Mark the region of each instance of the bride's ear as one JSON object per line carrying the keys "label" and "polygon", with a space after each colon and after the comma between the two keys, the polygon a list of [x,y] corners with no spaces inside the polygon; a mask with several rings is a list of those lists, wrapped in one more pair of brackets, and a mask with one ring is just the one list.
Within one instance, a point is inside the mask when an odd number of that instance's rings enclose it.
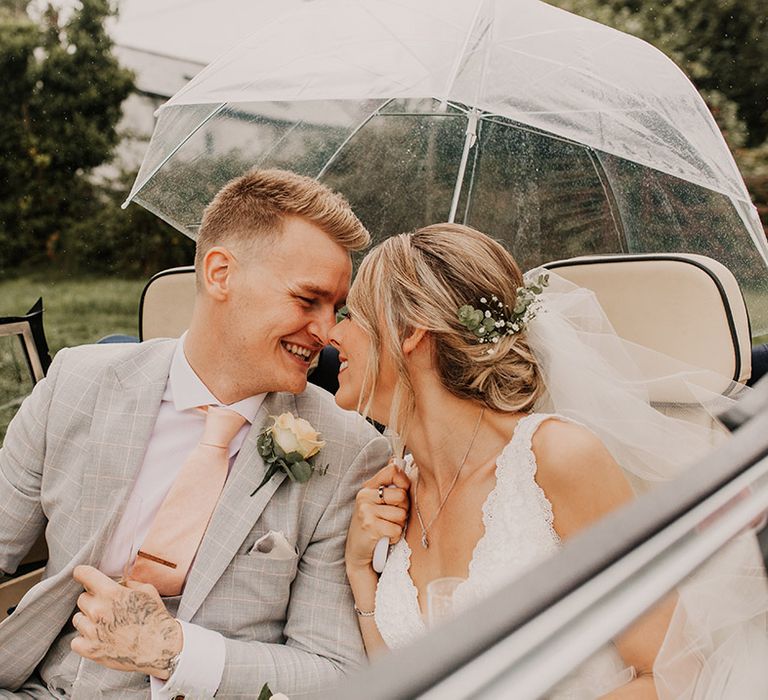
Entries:
{"label": "bride's ear", "polygon": [[402,341],[402,349],[405,356],[409,356],[420,346],[427,345],[425,340],[428,334],[425,328],[416,328]]}

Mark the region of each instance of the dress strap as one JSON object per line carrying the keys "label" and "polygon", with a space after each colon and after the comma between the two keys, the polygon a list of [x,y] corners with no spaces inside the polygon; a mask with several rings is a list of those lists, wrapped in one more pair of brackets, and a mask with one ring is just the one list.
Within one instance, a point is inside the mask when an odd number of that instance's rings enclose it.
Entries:
{"label": "dress strap", "polygon": [[521,448],[531,450],[532,444],[533,436],[542,423],[550,419],[555,419],[565,422],[578,423],[567,417],[558,414],[542,413],[532,413],[521,418],[516,425],[514,432],[509,444]]}
{"label": "dress strap", "polygon": [[507,494],[518,489],[525,484],[534,482],[537,466],[532,447],[533,436],[542,422],[551,417],[548,413],[533,413],[520,418],[516,425],[509,441],[497,459],[497,485],[495,490]]}
{"label": "dress strap", "polygon": [[533,436],[542,423],[549,419],[553,419],[575,423],[570,419],[558,414],[534,413],[523,417],[518,421],[510,441],[497,460],[497,485],[490,499],[492,507],[494,501],[499,498],[509,501],[522,496],[529,501],[538,504],[539,511],[548,525],[552,539],[559,542],[559,538],[554,530],[554,520],[551,504],[536,480],[538,465],[532,447]]}

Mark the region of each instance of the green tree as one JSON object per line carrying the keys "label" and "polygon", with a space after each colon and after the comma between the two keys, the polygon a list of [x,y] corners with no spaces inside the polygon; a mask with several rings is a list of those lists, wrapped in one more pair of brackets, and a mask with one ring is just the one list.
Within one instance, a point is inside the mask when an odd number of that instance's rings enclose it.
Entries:
{"label": "green tree", "polygon": [[0,270],[5,266],[5,259],[15,259],[24,247],[18,236],[28,203],[27,193],[33,170],[34,154],[30,152],[28,100],[35,88],[36,77],[34,51],[41,41],[40,31],[21,13],[4,5],[0,10],[0,75],[4,76],[0,84],[0,181],[0,254]]}
{"label": "green tree", "polygon": [[133,87],[132,74],[121,67],[111,52],[112,43],[104,28],[104,21],[112,12],[108,0],[85,0],[66,22],[60,22],[57,12],[49,5],[39,26],[24,14],[26,3],[15,0],[3,0],[0,10],[0,63],[3,79],[0,85],[0,117],[4,118],[0,140],[0,272],[10,267],[47,260],[58,261],[71,243],[71,236],[77,225],[94,216],[103,205],[96,186],[89,177],[94,168],[108,161],[119,138],[116,127],[121,115],[121,104]]}
{"label": "green tree", "polygon": [[145,278],[165,268],[192,264],[194,257],[194,242],[139,205],[133,204],[123,211],[120,206],[126,198],[131,185],[135,178],[135,173],[124,173],[109,182],[93,189],[96,199],[94,209],[89,218],[73,223],[66,233],[66,257],[71,265],[83,271],[96,271],[100,273],[118,273],[125,276]]}
{"label": "green tree", "polygon": [[683,69],[702,93],[732,146],[758,146],[768,138],[768,44],[764,39],[768,28],[765,0],[550,0],[553,4],[642,38],[660,48]]}

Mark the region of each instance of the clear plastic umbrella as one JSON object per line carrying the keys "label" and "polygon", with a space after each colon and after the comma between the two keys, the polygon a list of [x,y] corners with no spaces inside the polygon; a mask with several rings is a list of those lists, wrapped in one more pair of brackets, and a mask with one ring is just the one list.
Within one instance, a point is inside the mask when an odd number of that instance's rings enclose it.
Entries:
{"label": "clear plastic umbrella", "polygon": [[316,0],[282,14],[207,67],[159,110],[155,132],[130,197],[194,238],[204,206],[227,180],[253,167],[285,167],[316,177],[343,191],[376,238],[440,220],[458,220],[505,239],[525,267],[553,258],[582,253],[683,251],[707,254],[729,266],[740,280],[751,308],[754,334],[768,332],[767,249],[761,224],[734,161],[708,109],[684,74],[663,54],[641,40],[534,0]]}

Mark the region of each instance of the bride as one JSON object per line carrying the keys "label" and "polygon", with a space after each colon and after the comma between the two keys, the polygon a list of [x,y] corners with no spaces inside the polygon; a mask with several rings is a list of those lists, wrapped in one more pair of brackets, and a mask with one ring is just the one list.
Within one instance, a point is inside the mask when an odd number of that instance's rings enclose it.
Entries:
{"label": "bride", "polygon": [[[360,490],[347,541],[346,566],[368,655],[408,644],[423,633],[427,583],[448,576],[464,579],[454,594],[454,606],[465,608],[554,553],[565,539],[634,497],[624,469],[630,464],[634,473],[648,480],[660,477],[651,471],[661,467],[628,445],[624,451],[609,429],[598,438],[589,411],[570,410],[572,400],[557,400],[557,382],[568,383],[567,357],[558,370],[554,346],[567,339],[550,333],[560,319],[543,303],[548,277],[543,273],[526,284],[514,259],[499,243],[470,227],[441,223],[385,240],[364,259],[348,298],[348,315],[330,333],[342,361],[336,402],[345,409],[357,409],[404,437],[409,453],[404,471],[391,463]],[[671,595],[552,691],[552,698],[660,698],[656,664],[678,601]],[[662,432],[681,428],[660,416],[631,387],[625,390],[635,407],[615,423],[660,426]],[[690,442],[670,434],[669,446],[667,478],[683,456],[691,460]],[[372,551],[382,536],[394,545],[381,578],[372,569]],[[568,407],[568,416],[535,411],[540,406]],[[708,446],[711,434],[692,439]],[[581,391],[591,391],[585,371]]]}

